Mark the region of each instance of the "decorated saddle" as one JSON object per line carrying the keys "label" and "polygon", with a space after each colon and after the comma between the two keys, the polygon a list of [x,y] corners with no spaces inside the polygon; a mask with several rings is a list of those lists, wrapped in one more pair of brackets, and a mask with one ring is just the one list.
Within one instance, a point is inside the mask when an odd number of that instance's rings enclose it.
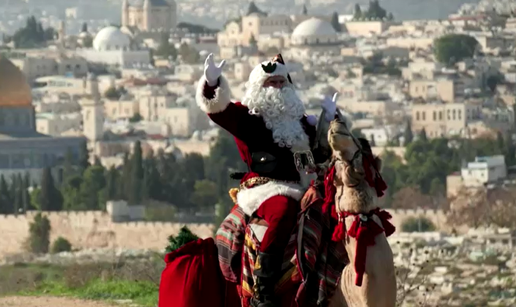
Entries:
{"label": "decorated saddle", "polygon": [[[276,294],[282,298],[282,306],[294,306],[305,307],[325,306],[327,301],[331,298],[338,285],[340,276],[344,268],[349,262],[344,246],[341,242],[335,242],[331,240],[334,226],[330,212],[323,212],[324,199],[320,190],[316,185],[312,185],[305,194],[300,204],[301,208],[298,218],[298,222],[292,234],[284,255],[282,269],[282,276],[276,286]],[[245,215],[240,207],[235,205],[228,216],[217,231],[216,242],[218,253],[218,258],[222,274],[227,281],[238,285],[238,291],[242,300],[242,306],[249,306],[249,301],[254,293],[254,285],[253,270],[262,237],[267,224]]]}

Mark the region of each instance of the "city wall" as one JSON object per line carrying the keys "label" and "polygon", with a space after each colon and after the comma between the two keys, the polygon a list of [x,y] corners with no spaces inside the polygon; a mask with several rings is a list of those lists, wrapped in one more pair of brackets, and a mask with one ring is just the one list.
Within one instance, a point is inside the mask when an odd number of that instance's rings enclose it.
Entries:
{"label": "city wall", "polygon": [[[171,235],[176,235],[182,226],[186,225],[194,233],[200,237],[205,238],[212,236],[214,228],[213,224],[185,224],[166,222],[114,222],[111,214],[101,211],[88,211],[84,212],[61,212],[43,213],[49,218],[51,225],[51,242],[60,236],[70,241],[73,247],[78,249],[87,248],[117,248],[162,250],[167,244],[167,238]],[[36,213],[29,212],[23,215],[0,215],[0,258],[9,254],[24,253],[24,244],[29,235],[29,223],[32,222]],[[389,210],[393,217],[392,222],[401,231],[401,224],[406,218],[424,216],[433,222],[439,230],[447,232],[451,230],[446,224],[446,220],[444,212],[437,210]]]}

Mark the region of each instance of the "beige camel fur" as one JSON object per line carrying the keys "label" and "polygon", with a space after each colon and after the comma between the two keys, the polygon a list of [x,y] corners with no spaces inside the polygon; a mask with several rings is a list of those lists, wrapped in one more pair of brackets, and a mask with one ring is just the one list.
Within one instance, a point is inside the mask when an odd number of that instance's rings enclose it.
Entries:
{"label": "beige camel fur", "polygon": [[[396,303],[396,281],[392,250],[389,245],[385,234],[383,233],[375,237],[375,245],[368,247],[365,272],[361,288],[355,285],[355,272],[354,263],[356,248],[356,239],[346,236],[344,243],[350,262],[343,271],[338,289],[330,302],[329,307],[394,307]],[[354,213],[367,213],[376,207],[377,200],[376,191],[367,184],[361,156],[354,154],[359,150],[345,124],[336,120],[331,123],[328,138],[330,145],[333,149],[335,164],[335,184],[337,192],[335,201],[337,212],[347,211]],[[353,221],[353,216],[345,219],[346,231],[350,227]],[[383,227],[379,218],[375,215],[372,219]],[[379,158],[375,158],[379,170],[381,167],[381,162]]]}

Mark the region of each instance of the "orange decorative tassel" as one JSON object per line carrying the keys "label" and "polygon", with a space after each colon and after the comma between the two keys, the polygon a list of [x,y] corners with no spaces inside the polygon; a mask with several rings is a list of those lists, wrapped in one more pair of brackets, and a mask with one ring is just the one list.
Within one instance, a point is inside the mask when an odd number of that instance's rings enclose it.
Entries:
{"label": "orange decorative tassel", "polygon": [[229,195],[235,204],[237,204],[237,195],[239,191],[239,189],[237,188],[231,188],[229,191]]}

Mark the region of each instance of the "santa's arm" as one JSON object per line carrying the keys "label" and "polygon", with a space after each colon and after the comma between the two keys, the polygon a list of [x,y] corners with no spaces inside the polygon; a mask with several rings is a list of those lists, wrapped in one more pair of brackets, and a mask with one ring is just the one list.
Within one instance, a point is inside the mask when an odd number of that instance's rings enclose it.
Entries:
{"label": "santa's arm", "polygon": [[252,127],[249,127],[249,117],[251,116],[248,111],[248,108],[240,104],[231,103],[231,92],[227,80],[222,76],[220,76],[215,86],[209,86],[204,75],[199,81],[197,86],[196,99],[197,104],[210,118],[214,122],[222,128],[226,130],[234,136],[244,141],[248,137]]}

